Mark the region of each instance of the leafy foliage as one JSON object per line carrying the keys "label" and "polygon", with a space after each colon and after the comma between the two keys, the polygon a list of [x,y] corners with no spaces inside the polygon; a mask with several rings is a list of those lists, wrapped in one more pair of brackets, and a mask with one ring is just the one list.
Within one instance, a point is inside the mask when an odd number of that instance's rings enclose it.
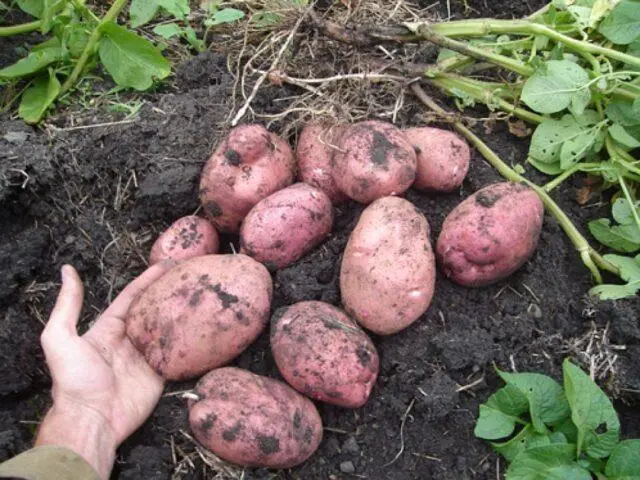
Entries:
{"label": "leafy foliage", "polygon": [[[492,448],[510,463],[505,475],[506,480],[572,479],[577,480],[590,480],[594,474],[599,480],[613,479],[628,480],[640,478],[640,440],[619,441],[620,422],[612,404],[605,393],[579,368],[566,359],[563,364],[563,387],[548,376],[532,373],[508,373],[498,370],[498,374],[506,382],[506,386],[497,391],[481,407],[474,433],[477,437],[489,440],[507,439],[501,442],[491,442]],[[640,275],[640,264],[634,267]],[[520,431],[516,431],[515,425],[521,425]]]}

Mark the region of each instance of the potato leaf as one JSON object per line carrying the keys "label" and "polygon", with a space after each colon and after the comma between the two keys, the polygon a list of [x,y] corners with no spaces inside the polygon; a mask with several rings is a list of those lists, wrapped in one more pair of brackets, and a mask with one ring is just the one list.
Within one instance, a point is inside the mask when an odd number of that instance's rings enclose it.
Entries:
{"label": "potato leaf", "polygon": [[515,458],[505,473],[505,480],[592,480],[590,472],[575,462],[575,455],[576,449],[575,445],[558,443],[527,449]]}
{"label": "potato leaf", "polygon": [[584,130],[579,134],[569,139],[562,144],[560,152],[560,166],[562,170],[566,170],[572,166],[587,155],[599,137],[591,130]]}
{"label": "potato leaf", "polygon": [[640,36],[640,3],[636,0],[622,0],[603,21],[598,29],[600,33],[613,43],[626,45],[631,43]]}
{"label": "potato leaf", "polygon": [[534,430],[539,433],[549,433],[546,425],[562,421],[569,413],[569,406],[560,385],[553,379],[545,375],[534,373],[509,373],[498,370],[498,374],[507,384],[516,388],[526,397],[529,405],[529,412],[532,422]]}
{"label": "potato leaf", "polygon": [[612,209],[612,215],[615,221],[623,225],[630,225],[634,223],[633,209],[634,207],[640,215],[640,202],[636,202],[635,207],[630,204],[626,198],[617,198],[613,204]]}
{"label": "potato leaf", "polygon": [[526,161],[533,166],[538,170],[548,175],[558,175],[564,171],[560,166],[560,163],[546,163],[540,162],[530,157]]}
{"label": "potato leaf", "polygon": [[602,244],[620,252],[629,253],[637,251],[640,247],[640,232],[635,224],[625,225],[611,225],[611,220],[604,218],[589,222],[588,227],[591,234]]}
{"label": "potato leaf", "polygon": [[597,458],[604,458],[610,455],[619,440],[620,426],[617,414],[611,402],[604,392],[578,367],[572,364],[569,360],[564,360],[563,365],[564,388],[567,400],[571,409],[571,417],[578,430],[577,453],[586,452],[589,456]]}
{"label": "potato leaf", "polygon": [[528,407],[527,399],[518,389],[511,385],[507,385],[496,392],[488,399],[486,403],[480,406],[479,417],[474,430],[474,435],[477,437],[491,440],[505,438],[512,434],[519,417],[527,411]]}
{"label": "potato leaf", "polygon": [[606,464],[604,472],[609,480],[636,480],[640,478],[640,439],[625,440],[620,442],[613,451]]}
{"label": "potato leaf", "polygon": [[635,295],[640,289],[640,281],[637,281],[622,285],[610,284],[604,284],[593,287],[589,291],[590,295],[597,297],[601,300],[614,300],[626,298]]}
{"label": "potato leaf", "polygon": [[0,70],[0,78],[13,79],[30,75],[39,72],[51,64],[59,60],[63,57],[64,51],[57,38],[55,44],[33,51],[26,57],[21,59],[15,63]]}
{"label": "potato leaf", "polygon": [[244,18],[245,14],[243,11],[233,8],[225,8],[215,12],[210,19],[205,20],[205,25],[209,27],[223,24],[232,23]]}
{"label": "potato leaf", "polygon": [[615,265],[620,269],[620,275],[623,280],[630,282],[636,282],[640,281],[640,255],[638,255],[634,258],[612,254],[606,254],[604,258]]}
{"label": "potato leaf", "polygon": [[145,39],[113,22],[108,22],[103,28],[103,35],[99,45],[100,60],[108,72],[120,86],[131,87],[137,90],[146,90],[152,86],[154,80],[166,78],[170,72],[169,63],[155,46]]}
{"label": "potato leaf", "polygon": [[169,23],[167,24],[162,24],[157,26],[153,28],[153,32],[158,35],[166,39],[170,39],[182,35],[183,29],[176,23]]}
{"label": "potato leaf", "polygon": [[45,4],[45,0],[17,0],[17,6],[25,12],[34,17],[39,18],[41,17],[44,9]]}
{"label": "potato leaf", "polygon": [[[526,425],[520,432],[508,441],[500,443],[492,442],[491,445],[494,450],[505,458],[508,462],[512,462],[518,454],[527,449],[531,444],[533,438],[541,436],[534,431],[531,425]],[[543,437],[548,438],[544,434]]]}
{"label": "potato leaf", "polygon": [[534,160],[543,163],[556,163],[560,161],[560,152],[563,144],[567,139],[577,137],[583,132],[583,128],[576,121],[573,116],[566,114],[560,120],[546,119],[536,128],[532,136],[529,154]]}
{"label": "potato leaf", "polygon": [[188,0],[132,0],[129,10],[130,19],[130,23],[133,28],[137,28],[146,24],[153,19],[161,8],[177,19],[183,21],[190,12]]}
{"label": "potato leaf", "polygon": [[615,99],[605,108],[605,113],[608,119],[623,126],[627,126],[640,125],[640,114],[635,112],[635,102],[633,103],[617,99]]}
{"label": "potato leaf", "polygon": [[56,99],[60,91],[61,85],[53,71],[49,69],[49,72],[36,78],[28,89],[23,94],[19,108],[19,115],[26,123],[35,123],[39,122],[48,108]]}
{"label": "potato leaf", "polygon": [[625,128],[619,124],[614,124],[609,127],[608,131],[612,138],[619,144],[626,149],[631,149],[635,148],[640,147],[640,141],[635,138],[625,130]]}
{"label": "potato leaf", "polygon": [[588,73],[577,64],[568,60],[550,60],[544,63],[544,68],[539,69],[525,82],[521,98],[530,108],[539,113],[554,113],[559,112],[570,106],[574,100],[578,105],[583,105],[588,95],[587,105],[590,100],[591,94],[587,86],[589,79]]}

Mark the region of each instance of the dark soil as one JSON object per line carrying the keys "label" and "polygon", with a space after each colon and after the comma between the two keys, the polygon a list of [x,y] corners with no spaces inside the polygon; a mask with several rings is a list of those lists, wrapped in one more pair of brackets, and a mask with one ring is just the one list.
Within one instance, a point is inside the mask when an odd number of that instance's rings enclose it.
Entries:
{"label": "dark soil", "polygon": [[[228,115],[232,80],[226,72],[225,57],[207,52],[178,67],[174,90],[148,96],[140,114],[133,122],[97,128],[76,128],[113,120],[107,112],[93,112],[57,118],[47,129],[36,129],[0,116],[0,362],[0,461],[30,447],[36,424],[48,407],[50,381],[39,345],[39,335],[59,288],[59,266],[73,263],[83,277],[87,291],[83,329],[144,266],[144,260],[156,235],[176,218],[197,210],[197,183],[202,166],[220,136],[220,127]],[[381,357],[380,376],[369,403],[358,411],[318,404],[327,431],[319,450],[307,463],[290,471],[277,473],[277,478],[326,479],[350,478],[393,479],[495,479],[497,463],[487,444],[472,435],[479,406],[499,384],[492,367],[542,372],[559,378],[562,359],[569,354],[579,361],[581,357],[566,346],[595,327],[601,329],[610,324],[611,343],[626,345],[619,353],[617,376],[609,381],[621,398],[617,402],[625,436],[640,437],[640,415],[637,409],[640,374],[640,299],[595,304],[585,296],[592,282],[574,249],[554,220],[547,214],[538,249],[532,259],[507,281],[482,289],[460,288],[438,275],[434,303],[416,323],[396,336],[373,338]],[[177,396],[164,396],[150,420],[121,447],[113,479],[169,479],[174,470],[171,443],[188,452],[194,448],[179,431],[188,431],[185,402]],[[325,243],[294,266],[274,273],[275,294],[273,309],[302,300],[321,300],[338,305],[340,300],[337,280],[341,253],[363,207],[354,203],[338,208],[333,234]],[[446,215],[465,197],[501,177],[475,152],[468,177],[460,192],[435,197],[411,191],[406,196],[428,217],[435,240]],[[265,332],[234,364],[260,374],[278,377]],[[524,162],[528,141],[511,137],[500,124],[489,134],[479,133],[509,163]],[[468,1],[481,15],[520,16],[540,7],[542,3]],[[569,183],[553,194],[578,226],[594,215],[593,209],[580,208],[573,200],[576,186]],[[283,107],[274,100],[292,95],[292,90],[269,87],[257,98],[253,108],[271,113]],[[195,467],[175,478],[202,478],[201,461],[194,455]],[[245,471],[245,479],[274,477],[273,471]],[[194,383],[168,384],[166,393],[189,389]],[[450,2],[455,15],[464,10],[459,1]],[[481,378],[485,380],[462,392],[457,389]],[[402,122],[410,125],[418,120],[408,115]],[[402,455],[401,423],[405,415]]]}

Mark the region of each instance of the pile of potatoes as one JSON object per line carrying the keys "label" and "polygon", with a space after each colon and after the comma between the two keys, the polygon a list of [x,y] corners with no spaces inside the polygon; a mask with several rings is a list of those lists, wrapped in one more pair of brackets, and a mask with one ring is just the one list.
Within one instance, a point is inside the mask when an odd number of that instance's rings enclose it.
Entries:
{"label": "pile of potatoes", "polygon": [[[323,426],[313,400],[354,409],[366,404],[378,377],[379,356],[367,331],[380,335],[392,335],[408,327],[429,309],[435,290],[436,259],[444,275],[462,286],[479,287],[501,280],[519,268],[534,252],[542,225],[543,207],[537,195],[525,186],[511,183],[491,184],[462,201],[446,219],[433,251],[428,220],[413,204],[399,196],[411,187],[430,192],[447,192],[459,188],[469,168],[469,146],[452,132],[428,127],[401,130],[385,122],[369,121],[348,125],[310,124],[301,131],[295,153],[284,140],[257,124],[235,127],[217,147],[203,169],[199,194],[206,218],[190,216],[179,219],[160,235],[150,251],[150,264],[170,258],[178,263],[135,300],[126,319],[127,334],[149,363],[166,380],[200,379],[189,397],[189,422],[197,440],[221,458],[244,466],[287,468],[305,461],[321,443]],[[270,272],[292,265],[326,239],[333,227],[333,206],[350,200],[367,204],[346,245],[340,269],[341,308],[318,301],[305,301],[271,312],[273,288]],[[227,365],[256,339],[269,324],[272,355],[285,383]],[[239,234],[240,254],[219,254],[219,232]]]}

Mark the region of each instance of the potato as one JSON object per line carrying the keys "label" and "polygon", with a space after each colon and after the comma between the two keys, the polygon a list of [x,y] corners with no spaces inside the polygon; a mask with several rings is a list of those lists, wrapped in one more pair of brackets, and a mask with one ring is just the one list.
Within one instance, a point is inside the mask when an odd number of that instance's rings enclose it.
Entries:
{"label": "potato", "polygon": [[469,168],[470,156],[470,150],[467,144],[453,132],[436,128],[425,127],[406,129],[405,134],[417,153],[417,172],[414,184],[414,188],[425,191],[447,192],[452,191],[461,186]]}
{"label": "potato", "polygon": [[260,376],[239,368],[227,367],[214,370],[201,378],[194,390],[200,400],[189,402],[189,422],[197,440],[221,458],[233,463],[250,467],[287,468],[300,464],[313,454],[321,442],[323,431],[320,417],[313,403],[280,381]]}
{"label": "potato", "polygon": [[242,125],[233,129],[216,149],[204,167],[200,183],[200,199],[207,216],[220,231],[237,233],[243,219],[253,206],[268,195],[291,184],[295,175],[295,164],[292,150],[284,140],[259,125]]}
{"label": "potato", "polygon": [[270,269],[279,269],[291,265],[311,250],[330,233],[333,223],[332,203],[328,196],[319,189],[305,183],[298,183],[274,193],[254,206],[243,222],[240,233],[241,252],[263,263]]}
{"label": "potato", "polygon": [[393,334],[407,327],[422,315],[430,305],[435,288],[435,261],[430,241],[430,229],[426,219],[409,201],[395,197],[384,197],[374,202],[364,210],[347,243],[342,261],[340,275],[340,288],[343,304],[347,313],[365,328],[382,335]]}
{"label": "potato", "polygon": [[351,198],[361,203],[367,204],[378,198],[390,195],[399,195],[408,189],[415,180],[417,161],[415,151],[402,131],[390,124],[378,121],[365,121],[347,127],[341,137],[338,148],[333,157],[332,172],[335,183],[339,189]]}
{"label": "potato", "polygon": [[296,148],[296,159],[299,169],[298,174],[301,181],[316,187],[325,192],[334,204],[344,203],[349,198],[336,186],[332,173],[332,158],[337,148],[337,144],[345,127],[340,125],[332,126],[327,126],[319,124],[309,124],[303,128],[299,136]]}
{"label": "potato", "polygon": [[378,354],[371,340],[360,327],[341,310],[327,303],[316,301],[304,301],[278,310],[271,319],[271,349],[277,366],[285,380],[297,390],[312,398],[343,407],[356,408],[365,404],[378,376],[379,362]]}
{"label": "potato", "polygon": [[166,259],[171,259],[179,261],[198,256],[217,253],[219,249],[219,240],[217,232],[210,222],[200,217],[191,215],[183,217],[177,220],[166,230],[160,235],[152,247],[149,259],[149,264],[151,265]]}
{"label": "potato", "polygon": [[263,265],[244,255],[210,255],[192,258],[174,267],[149,287],[133,302],[126,319],[126,333],[137,349],[143,353],[147,361],[160,375],[169,380],[181,380],[193,378],[230,361],[256,339],[268,322],[272,295],[272,283],[270,275]]}
{"label": "potato", "polygon": [[507,182],[502,182],[485,187],[463,201],[445,218],[436,248],[436,254],[441,268],[445,275],[460,285],[474,287],[489,285],[507,277],[523,265],[535,250],[543,222],[544,207],[537,194],[525,185]]}

